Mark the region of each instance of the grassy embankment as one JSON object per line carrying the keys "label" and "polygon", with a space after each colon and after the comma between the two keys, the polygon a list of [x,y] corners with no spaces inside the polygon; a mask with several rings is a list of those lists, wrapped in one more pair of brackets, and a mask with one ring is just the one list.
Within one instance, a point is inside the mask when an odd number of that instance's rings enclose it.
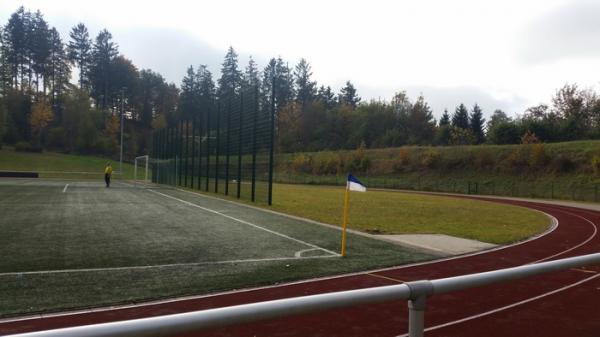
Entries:
{"label": "grassy embankment", "polygon": [[[119,162],[101,157],[73,155],[50,152],[37,153],[23,152],[16,152],[9,148],[5,147],[0,150],[0,170],[27,171],[33,171],[40,172],[40,178],[83,179],[103,179],[104,168],[107,162],[111,163],[115,171],[119,171]],[[124,179],[132,179],[134,169],[133,165],[127,163],[123,163]],[[115,178],[120,178],[118,174],[115,174]]]}
{"label": "grassy embankment", "polygon": [[279,182],[311,184],[343,184],[345,172],[352,171],[371,187],[378,187],[433,191],[530,197],[553,199],[566,199],[590,201],[600,201],[600,141],[578,141],[561,143],[520,145],[493,145],[438,147],[419,147],[413,146],[397,148],[344,151],[326,151],[314,153],[286,154],[279,156],[276,178]]}

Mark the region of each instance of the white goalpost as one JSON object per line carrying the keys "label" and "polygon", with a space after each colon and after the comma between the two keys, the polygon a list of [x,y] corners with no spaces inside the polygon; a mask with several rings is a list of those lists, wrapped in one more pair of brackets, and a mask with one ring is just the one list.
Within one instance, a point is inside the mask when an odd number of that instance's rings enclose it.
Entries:
{"label": "white goalpost", "polygon": [[134,163],[134,175],[133,179],[134,185],[138,180],[138,166],[140,166],[144,171],[143,177],[144,176],[143,182],[146,183],[148,182],[149,159],[149,158],[148,154],[143,156],[140,156],[135,158]]}

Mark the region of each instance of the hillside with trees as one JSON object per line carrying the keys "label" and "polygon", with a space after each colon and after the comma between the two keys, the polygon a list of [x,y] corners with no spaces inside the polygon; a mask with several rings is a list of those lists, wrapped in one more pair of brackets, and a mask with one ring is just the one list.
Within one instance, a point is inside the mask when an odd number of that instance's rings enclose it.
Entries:
{"label": "hillside with trees", "polygon": [[550,103],[531,107],[517,116],[512,116],[501,110],[485,113],[476,102],[467,104],[458,102],[455,108],[443,112],[438,121],[423,95],[413,100],[402,90],[386,101],[362,100],[351,80],[338,91],[315,81],[310,63],[302,58],[294,67],[280,57],[273,58],[262,68],[251,58],[246,66],[240,66],[237,53],[230,47],[224,58],[218,79],[199,59],[197,65],[189,65],[180,85],[168,83],[162,75],[150,69],[140,69],[120,51],[118,43],[106,28],[93,35],[82,22],[72,28],[68,37],[61,37],[57,30],[48,23],[41,12],[32,12],[20,7],[0,29],[0,144],[14,145],[17,150],[30,151],[52,150],[70,153],[91,153],[114,157],[118,153],[121,118],[125,121],[125,155],[130,158],[149,151],[152,131],[173,125],[180,119],[193,118],[205,102],[213,102],[239,92],[244,85],[260,87],[261,104],[268,104],[272,97],[276,107],[277,150],[281,153],[311,151],[397,147],[405,145],[427,145],[431,146],[497,144],[519,144],[527,134],[542,143],[592,139],[600,139],[600,99],[594,91],[570,83],[557,90]]}

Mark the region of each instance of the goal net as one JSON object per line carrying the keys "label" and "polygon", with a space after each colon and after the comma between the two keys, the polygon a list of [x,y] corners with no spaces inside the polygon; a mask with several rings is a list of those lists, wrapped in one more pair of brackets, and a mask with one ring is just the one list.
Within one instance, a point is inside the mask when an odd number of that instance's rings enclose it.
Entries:
{"label": "goal net", "polygon": [[147,155],[135,157],[134,164],[133,184],[139,187],[149,186],[158,187],[152,182],[169,185],[175,185],[178,178],[178,158],[162,159],[153,158]]}

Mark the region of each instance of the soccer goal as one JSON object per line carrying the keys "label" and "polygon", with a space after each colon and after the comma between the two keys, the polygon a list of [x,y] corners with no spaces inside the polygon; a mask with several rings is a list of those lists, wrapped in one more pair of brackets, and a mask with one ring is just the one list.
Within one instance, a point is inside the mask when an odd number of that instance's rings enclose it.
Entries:
{"label": "soccer goal", "polygon": [[133,182],[136,187],[148,187],[157,188],[152,182],[169,185],[175,185],[178,178],[178,157],[167,159],[157,159],[146,155],[142,156],[136,157],[134,161],[134,171]]}
{"label": "soccer goal", "polygon": [[143,155],[145,156],[140,156],[135,158],[134,163],[134,174],[133,181],[135,185],[140,179],[138,179],[138,172],[140,172],[140,178],[143,177],[142,183],[146,183],[148,182],[149,160],[149,156],[147,155]]}

